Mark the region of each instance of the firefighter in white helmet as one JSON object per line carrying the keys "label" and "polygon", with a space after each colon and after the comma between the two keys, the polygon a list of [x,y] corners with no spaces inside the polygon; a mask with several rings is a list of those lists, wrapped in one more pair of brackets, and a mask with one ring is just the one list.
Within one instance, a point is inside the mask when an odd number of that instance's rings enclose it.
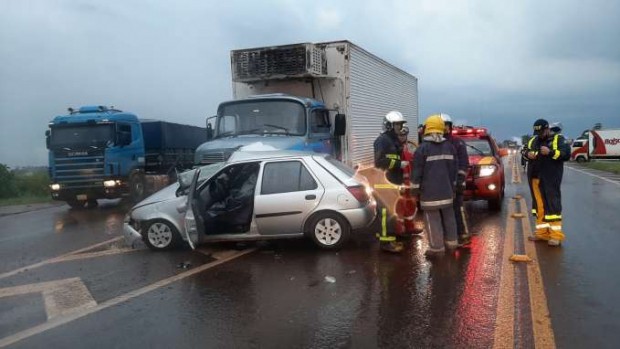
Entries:
{"label": "firefighter in white helmet", "polygon": [[[408,161],[401,159],[402,149],[402,144],[398,141],[398,136],[402,129],[406,121],[402,114],[398,111],[391,111],[385,115],[383,122],[383,131],[374,142],[374,161],[375,167],[385,172],[385,178],[391,183],[395,185],[402,185],[403,177],[403,169],[410,165]],[[391,205],[387,204],[385,197],[378,192],[377,199],[380,204],[380,208],[381,232],[377,234],[382,251],[397,253],[403,251],[403,243],[398,241],[395,232],[395,218],[391,211]]]}

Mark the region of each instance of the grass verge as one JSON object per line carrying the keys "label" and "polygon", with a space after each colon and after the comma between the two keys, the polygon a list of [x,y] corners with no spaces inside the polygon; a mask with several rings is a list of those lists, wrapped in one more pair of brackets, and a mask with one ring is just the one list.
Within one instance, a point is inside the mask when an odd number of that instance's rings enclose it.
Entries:
{"label": "grass verge", "polygon": [[0,199],[0,206],[20,205],[38,203],[42,203],[53,202],[49,195],[46,196],[25,196],[10,198]]}
{"label": "grass verge", "polygon": [[594,169],[610,172],[616,174],[620,174],[620,161],[589,161],[591,162],[586,162],[581,164],[582,166]]}

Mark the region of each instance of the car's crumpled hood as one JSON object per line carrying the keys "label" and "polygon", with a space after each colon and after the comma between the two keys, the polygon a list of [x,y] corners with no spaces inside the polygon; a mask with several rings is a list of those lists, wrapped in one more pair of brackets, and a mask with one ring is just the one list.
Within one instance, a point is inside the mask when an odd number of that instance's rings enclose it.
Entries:
{"label": "car's crumpled hood", "polygon": [[144,206],[152,204],[171,200],[176,198],[176,191],[179,186],[178,181],[156,192],[150,196],[136,204],[132,209],[136,209]]}

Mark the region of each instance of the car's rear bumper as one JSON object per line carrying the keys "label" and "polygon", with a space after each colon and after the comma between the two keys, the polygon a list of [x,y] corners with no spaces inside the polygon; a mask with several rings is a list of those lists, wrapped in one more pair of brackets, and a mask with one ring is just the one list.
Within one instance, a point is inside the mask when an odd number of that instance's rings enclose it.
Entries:
{"label": "car's rear bumper", "polygon": [[350,209],[337,211],[340,213],[348,220],[350,225],[353,230],[362,229],[368,227],[374,220],[377,214],[377,204],[375,200],[371,199],[369,203],[364,206],[360,208]]}

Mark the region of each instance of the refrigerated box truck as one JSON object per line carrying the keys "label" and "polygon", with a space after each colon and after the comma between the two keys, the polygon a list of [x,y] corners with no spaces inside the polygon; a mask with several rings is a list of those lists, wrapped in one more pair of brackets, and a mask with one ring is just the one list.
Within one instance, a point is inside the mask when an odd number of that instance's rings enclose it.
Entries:
{"label": "refrigerated box truck", "polygon": [[581,162],[588,161],[591,159],[620,159],[620,129],[601,129],[597,130],[588,130],[583,132],[582,136],[574,141],[571,146],[571,160]]}
{"label": "refrigerated box truck", "polygon": [[230,52],[233,100],[221,103],[216,115],[207,119],[208,141],[197,148],[195,160],[196,165],[213,163],[227,159],[233,151],[245,145],[256,144],[269,148],[312,151],[332,154],[342,161],[354,167],[362,168],[373,165],[373,142],[382,130],[382,121],[385,114],[392,110],[398,110],[403,114],[412,130],[418,129],[418,86],[416,77],[348,41],[335,41],[319,43],[305,43],[279,46],[234,50]]}

